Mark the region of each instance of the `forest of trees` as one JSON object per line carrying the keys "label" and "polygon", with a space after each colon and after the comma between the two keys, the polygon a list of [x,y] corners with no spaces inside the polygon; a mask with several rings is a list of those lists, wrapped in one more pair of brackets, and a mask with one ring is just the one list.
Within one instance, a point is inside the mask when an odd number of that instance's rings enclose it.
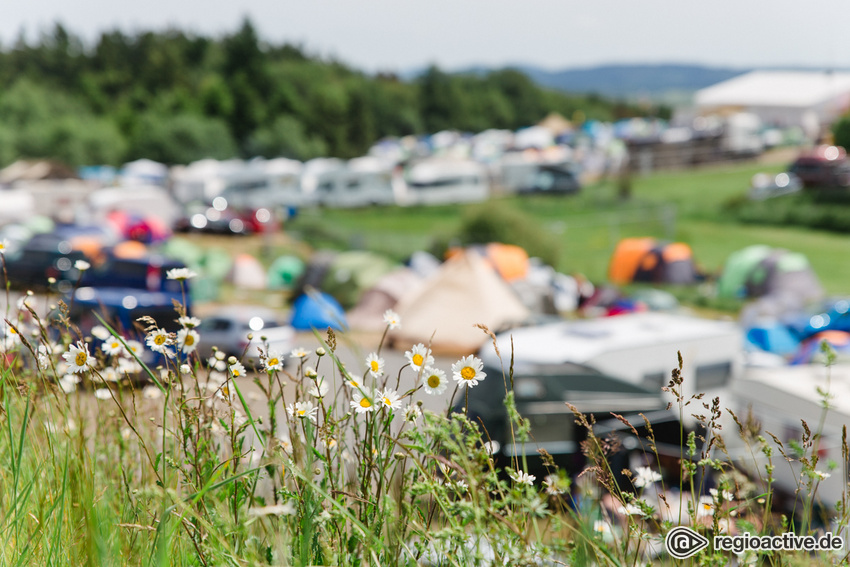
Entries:
{"label": "forest of trees", "polygon": [[518,128],[536,123],[551,111],[607,120],[647,113],[643,109],[591,95],[574,95],[542,89],[517,70],[497,70],[484,75],[448,74],[433,66],[413,81],[403,81],[391,74],[367,75],[336,61],[317,58],[290,44],[270,45],[260,38],[248,19],[234,33],[215,39],[174,30],[128,34],[121,31],[105,31],[90,46],[59,24],[33,42],[20,37],[14,45],[0,46],[0,167],[18,158],[51,158],[76,166],[86,164],[113,164],[144,157],[173,164],[209,157],[285,156],[302,159],[325,155],[346,158],[361,155],[381,137],[425,133],[448,129],[475,132],[490,128]]}

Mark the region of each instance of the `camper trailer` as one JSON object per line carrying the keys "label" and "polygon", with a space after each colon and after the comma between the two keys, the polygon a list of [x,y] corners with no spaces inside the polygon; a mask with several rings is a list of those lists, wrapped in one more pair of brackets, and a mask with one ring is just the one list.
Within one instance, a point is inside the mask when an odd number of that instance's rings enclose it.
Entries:
{"label": "camper trailer", "polygon": [[361,157],[349,161],[344,168],[329,170],[319,175],[317,185],[318,199],[321,204],[328,207],[350,208],[374,205],[385,205],[394,204],[400,191],[399,180],[394,175],[392,166],[376,158],[370,157]]}
{"label": "camper trailer", "polygon": [[[610,412],[621,414],[637,426],[644,423],[641,412],[652,422],[660,454],[666,451],[679,456],[679,412],[666,410],[672,394],[662,392],[678,362],[677,351],[683,356],[684,395],[688,397],[698,392],[715,395],[725,390],[741,370],[741,334],[735,323],[659,313],[640,313],[600,319],[561,322],[515,330],[496,336],[501,359],[490,342],[480,352],[489,387],[469,389],[469,413],[476,420],[480,418],[492,439],[500,446],[500,458],[506,459],[518,455],[533,460],[539,449],[544,449],[564,466],[573,469],[580,460],[579,446],[584,434],[575,424],[568,402],[584,413],[597,415],[597,434],[613,431],[629,436],[628,428],[612,418]],[[532,442],[521,445],[512,443],[507,426],[507,415],[500,401],[504,397],[507,371],[513,357],[513,386],[518,412],[531,422]],[[696,426],[695,420],[687,419],[686,427]],[[635,449],[639,440],[635,438],[629,441]]]}
{"label": "camper trailer", "polygon": [[302,191],[300,180],[303,167],[300,162],[283,158],[279,158],[272,160],[256,159],[246,163],[244,167],[230,173],[226,178],[225,187],[221,195],[230,207],[241,210],[272,209],[308,206],[315,203]]}
{"label": "camper trailer", "polygon": [[490,183],[485,166],[470,160],[459,160],[435,158],[422,161],[412,165],[407,173],[407,181],[404,202],[410,205],[432,205],[483,201],[490,196]]}
{"label": "camper trailer", "polygon": [[[848,483],[848,471],[842,453],[842,430],[850,421],[850,363],[828,367],[822,364],[812,364],[778,367],[748,367],[743,376],[732,384],[729,406],[744,421],[751,415],[759,424],[760,432],[774,447],[774,486],[787,495],[793,495],[802,487],[799,498],[806,498],[805,485],[808,480],[798,460],[788,461],[782,457],[769,434],[773,434],[783,443],[785,452],[793,456],[792,441],[799,443],[804,433],[803,422],[815,433],[820,433],[817,450],[819,457],[818,470],[831,473],[829,477],[817,481],[817,499],[824,506],[832,508],[840,501]],[[755,479],[766,478],[765,467],[769,463],[756,442],[751,448],[741,440],[736,428],[724,437],[729,455]],[[837,470],[828,471],[830,461],[838,464]],[[824,409],[824,394],[828,395],[829,410]]]}

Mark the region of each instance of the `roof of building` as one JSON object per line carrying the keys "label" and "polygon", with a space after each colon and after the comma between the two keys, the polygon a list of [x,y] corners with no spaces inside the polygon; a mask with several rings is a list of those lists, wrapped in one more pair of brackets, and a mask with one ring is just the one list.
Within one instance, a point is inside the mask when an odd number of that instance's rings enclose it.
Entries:
{"label": "roof of building", "polygon": [[838,72],[786,71],[753,71],[697,91],[695,98],[696,106],[744,106],[809,107],[823,103],[842,95],[850,95],[850,73]]}

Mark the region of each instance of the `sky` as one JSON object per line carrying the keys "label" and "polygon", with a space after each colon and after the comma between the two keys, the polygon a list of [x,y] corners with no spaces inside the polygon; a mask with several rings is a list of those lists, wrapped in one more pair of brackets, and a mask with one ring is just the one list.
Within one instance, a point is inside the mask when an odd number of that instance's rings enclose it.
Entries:
{"label": "sky", "polygon": [[850,6],[845,0],[822,0],[816,3],[796,0],[715,0],[706,3],[689,0],[269,0],[195,0],[146,0],[133,2],[110,0],[0,0],[0,43],[11,45],[23,28],[31,40],[58,21],[91,42],[102,30],[118,28],[128,32],[171,27],[217,36],[235,30],[245,16],[250,17],[263,38],[273,43],[287,42],[301,44],[309,53],[333,57],[367,71],[406,71],[434,63],[446,69],[460,69],[474,65],[498,66],[530,64],[553,70],[616,63],[692,63],[739,68],[776,66],[850,67],[850,35],[847,31]]}

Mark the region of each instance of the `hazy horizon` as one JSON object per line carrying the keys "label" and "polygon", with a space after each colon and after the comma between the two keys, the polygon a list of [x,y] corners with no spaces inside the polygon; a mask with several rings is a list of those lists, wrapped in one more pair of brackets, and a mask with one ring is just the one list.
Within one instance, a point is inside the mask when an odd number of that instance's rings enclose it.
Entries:
{"label": "hazy horizon", "polygon": [[451,70],[477,66],[492,67],[528,65],[548,70],[577,69],[602,65],[681,64],[726,68],[795,67],[840,68],[849,66],[850,38],[843,29],[843,14],[850,14],[848,6],[839,0],[826,0],[818,4],[820,11],[792,0],[777,0],[768,7],[722,0],[709,5],[684,4],[675,0],[646,0],[639,4],[604,0],[592,3],[557,0],[537,0],[522,6],[507,0],[468,0],[460,4],[449,0],[412,0],[403,4],[390,0],[361,0],[355,3],[249,0],[238,5],[222,0],[211,0],[200,10],[193,4],[170,0],[151,0],[144,4],[117,4],[108,0],[82,0],[71,5],[55,0],[35,0],[5,6],[0,12],[0,41],[5,47],[14,43],[22,29],[30,42],[58,22],[90,43],[103,31],[117,28],[129,33],[172,27],[199,34],[217,36],[235,31],[245,16],[249,16],[263,39],[270,42],[299,44],[310,54],[333,58],[368,72],[403,72],[433,64]]}

